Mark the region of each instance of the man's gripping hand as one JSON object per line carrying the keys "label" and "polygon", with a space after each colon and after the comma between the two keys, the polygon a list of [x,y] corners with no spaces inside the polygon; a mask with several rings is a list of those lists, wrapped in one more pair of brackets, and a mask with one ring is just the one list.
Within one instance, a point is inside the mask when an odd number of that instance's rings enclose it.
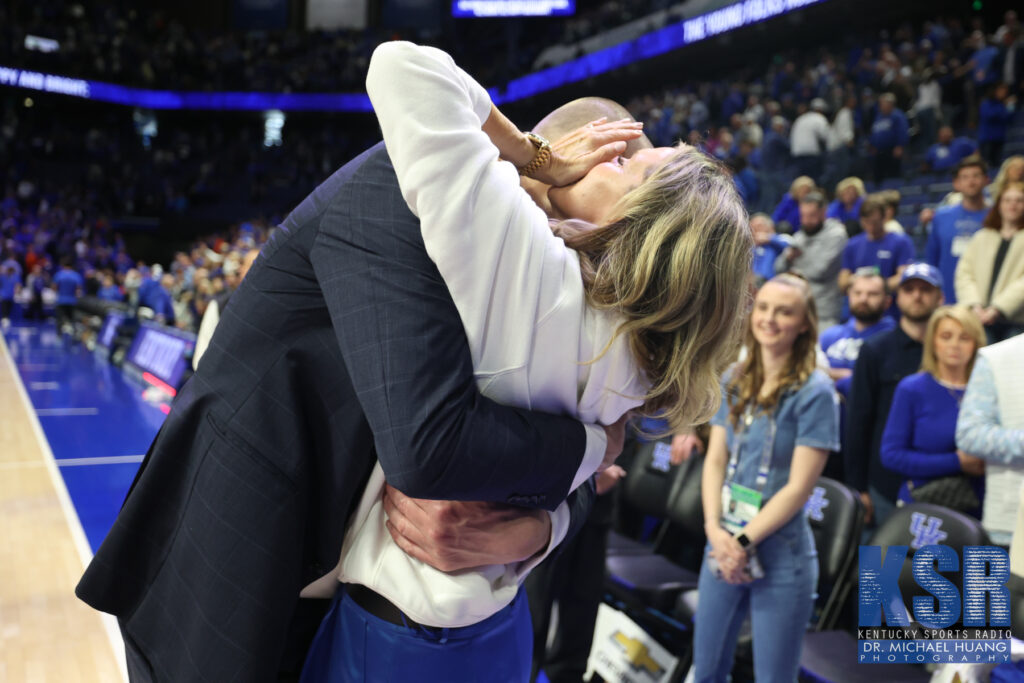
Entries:
{"label": "man's gripping hand", "polygon": [[600,473],[612,466],[617,458],[621,453],[623,449],[625,440],[625,429],[629,413],[625,413],[612,426],[603,426],[607,440],[605,455],[601,464],[597,469],[597,473]]}
{"label": "man's gripping hand", "polygon": [[387,527],[396,544],[407,554],[441,571],[451,572],[489,565],[513,564],[528,559],[547,548],[551,538],[551,515],[545,511],[522,508],[498,503],[447,501],[412,499],[388,484],[384,496],[384,509],[388,516]]}

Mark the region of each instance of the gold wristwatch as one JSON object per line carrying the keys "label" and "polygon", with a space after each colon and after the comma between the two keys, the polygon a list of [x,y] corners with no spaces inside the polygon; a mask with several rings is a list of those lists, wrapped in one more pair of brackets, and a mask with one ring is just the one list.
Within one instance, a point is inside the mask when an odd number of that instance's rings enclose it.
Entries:
{"label": "gold wristwatch", "polygon": [[547,165],[551,158],[551,147],[550,143],[546,138],[531,132],[524,133],[536,149],[533,159],[526,165],[519,169],[519,174],[525,176],[532,178],[534,173]]}

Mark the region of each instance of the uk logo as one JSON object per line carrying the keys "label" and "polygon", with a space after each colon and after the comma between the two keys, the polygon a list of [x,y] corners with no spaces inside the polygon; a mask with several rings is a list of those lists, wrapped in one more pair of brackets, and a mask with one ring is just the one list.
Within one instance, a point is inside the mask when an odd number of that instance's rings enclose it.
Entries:
{"label": "uk logo", "polygon": [[942,523],[942,519],[926,515],[915,511],[912,515],[909,531],[915,536],[909,546],[917,550],[927,545],[938,545],[948,537],[948,534],[940,529]]}
{"label": "uk logo", "polygon": [[671,467],[671,445],[663,442],[655,442],[652,454],[652,460],[649,466],[652,469],[663,472],[669,472]]}
{"label": "uk logo", "polygon": [[820,522],[824,520],[824,514],[823,510],[830,504],[826,496],[826,488],[816,486],[805,504],[804,509],[808,517],[812,520]]}

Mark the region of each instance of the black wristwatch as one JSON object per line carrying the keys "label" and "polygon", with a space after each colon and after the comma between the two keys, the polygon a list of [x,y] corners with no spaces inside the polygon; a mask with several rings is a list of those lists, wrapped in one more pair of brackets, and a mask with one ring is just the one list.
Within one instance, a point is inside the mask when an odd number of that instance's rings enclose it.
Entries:
{"label": "black wristwatch", "polygon": [[741,533],[735,536],[735,538],[742,548],[745,550],[749,549],[750,545],[750,540],[745,533]]}

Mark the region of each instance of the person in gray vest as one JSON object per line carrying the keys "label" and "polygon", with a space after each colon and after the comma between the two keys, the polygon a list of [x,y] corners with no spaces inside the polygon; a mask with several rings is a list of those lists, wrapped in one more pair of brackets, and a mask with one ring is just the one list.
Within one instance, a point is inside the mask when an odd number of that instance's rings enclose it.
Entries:
{"label": "person in gray vest", "polygon": [[821,329],[826,329],[839,323],[842,307],[842,295],[837,284],[837,280],[841,267],[841,258],[848,239],[845,227],[839,220],[825,217],[826,209],[825,198],[819,191],[807,193],[800,202],[800,229],[794,233],[791,245],[778,256],[775,265],[776,273],[794,272],[808,280],[818,311]]}

